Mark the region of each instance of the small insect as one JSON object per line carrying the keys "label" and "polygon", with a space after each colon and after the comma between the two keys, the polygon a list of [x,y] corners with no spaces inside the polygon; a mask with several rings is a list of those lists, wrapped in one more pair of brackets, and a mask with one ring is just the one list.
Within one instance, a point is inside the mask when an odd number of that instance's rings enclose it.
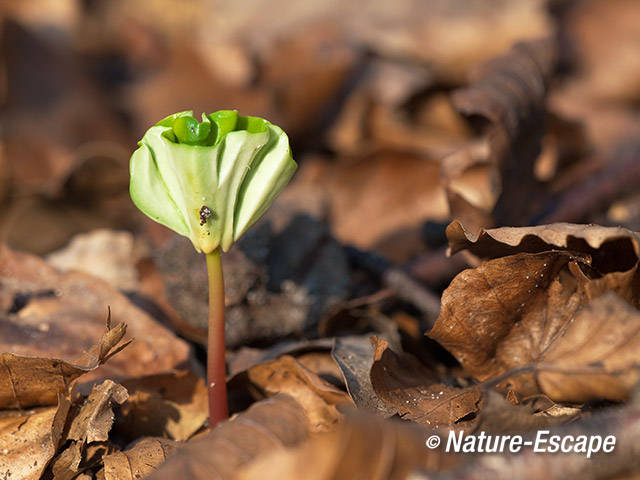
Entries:
{"label": "small insect", "polygon": [[208,219],[213,213],[207,206],[203,205],[200,210],[199,214],[200,218],[200,226],[204,226]]}

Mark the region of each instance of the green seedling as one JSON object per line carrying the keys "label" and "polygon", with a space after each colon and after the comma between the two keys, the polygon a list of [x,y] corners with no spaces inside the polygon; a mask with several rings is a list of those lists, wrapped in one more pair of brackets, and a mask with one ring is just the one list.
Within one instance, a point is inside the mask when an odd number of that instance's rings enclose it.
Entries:
{"label": "green seedling", "polygon": [[195,119],[192,111],[185,111],[167,117],[150,128],[144,135],[130,161],[130,194],[134,203],[144,214],[180,234],[189,238],[196,250],[205,254],[209,281],[209,315],[207,377],[209,396],[209,425],[213,426],[228,417],[228,410],[225,377],[225,318],[223,274],[220,254],[221,250],[225,252],[261,217],[289,181],[298,166],[292,157],[287,135],[280,128],[261,118],[240,115],[235,111],[220,111],[207,115],[203,113],[201,123]]}

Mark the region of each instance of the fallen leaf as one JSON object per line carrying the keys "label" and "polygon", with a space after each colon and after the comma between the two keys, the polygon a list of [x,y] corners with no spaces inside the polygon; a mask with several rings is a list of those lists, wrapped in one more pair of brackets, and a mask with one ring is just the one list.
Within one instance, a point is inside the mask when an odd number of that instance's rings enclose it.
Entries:
{"label": "fallen leaf", "polygon": [[136,263],[144,253],[144,249],[135,240],[134,236],[130,232],[99,229],[86,233],[76,235],[65,248],[48,254],[46,258],[47,262],[63,272],[74,270],[84,272],[105,280],[119,290],[137,290],[139,283],[136,268]]}
{"label": "fallen leaf", "polygon": [[66,397],[58,395],[58,405],[32,411],[25,411],[15,415],[5,411],[0,414],[0,474],[3,479],[13,479],[38,480],[55,454],[62,436],[70,405],[70,401]]}
{"label": "fallen leaf", "polygon": [[[492,205],[488,209],[486,202],[478,203],[473,198],[465,197],[466,203],[458,202],[451,203],[453,219],[463,215],[483,221],[483,217],[490,213],[497,224],[526,224],[537,206],[535,196],[540,188],[535,179],[534,166],[540,152],[544,131],[546,87],[555,64],[554,44],[547,40],[516,44],[507,55],[490,60],[474,71],[470,85],[453,93],[453,102],[460,111],[467,115],[479,115],[491,122],[486,133],[489,146],[488,161],[492,170]],[[455,173],[445,170],[444,176],[451,185],[462,172]],[[477,214],[471,215],[465,211],[457,211],[454,207],[477,210]],[[475,224],[468,227],[476,229],[493,225]],[[456,193],[462,196],[468,195],[464,189]]]}
{"label": "fallen leaf", "polygon": [[305,411],[312,426],[311,432],[326,431],[332,428],[342,417],[338,407],[352,403],[349,396],[306,368],[292,357],[287,355],[277,359],[253,366],[247,370],[246,375],[251,387],[257,389],[264,395],[271,396],[282,393],[287,394],[296,400]]}
{"label": "fallen leaf", "polygon": [[99,385],[95,386],[78,411],[71,420],[63,438],[63,443],[69,442],[67,447],[59,453],[52,464],[51,470],[56,480],[71,480],[82,471],[93,466],[92,458],[98,453],[107,454],[109,449],[107,443],[114,419],[112,400],[121,405],[127,398],[127,390],[109,379]]}
{"label": "fallen leaf", "polygon": [[129,399],[118,411],[116,424],[114,429],[119,435],[132,440],[136,438],[147,436],[163,437],[178,441],[185,441],[202,428],[208,417],[208,401],[207,390],[203,380],[190,371],[179,371],[127,380],[122,383],[129,393]]}
{"label": "fallen leaf", "polygon": [[287,395],[281,394],[255,403],[247,410],[222,423],[205,435],[193,439],[180,449],[150,478],[154,479],[209,480],[220,480],[233,479],[240,466],[247,464],[257,457],[271,450],[295,445],[307,438],[312,427],[305,411],[294,399]]}
{"label": "fallen leaf", "polygon": [[72,421],[67,435],[67,439],[89,443],[109,440],[109,432],[113,424],[114,418],[114,414],[112,408],[112,400],[119,404],[124,403],[128,398],[128,391],[122,386],[117,384],[110,380],[107,380],[99,385],[94,387],[91,393],[85,401],[79,412]]}
{"label": "fallen leaf", "polygon": [[105,480],[135,480],[148,477],[162,464],[173,455],[178,447],[177,442],[162,438],[154,438],[148,437],[140,440],[126,450],[112,453],[103,457],[104,467],[103,474]]}
{"label": "fallen leaf", "polygon": [[380,399],[374,391],[370,377],[370,373],[374,356],[374,350],[367,335],[358,337],[336,337],[332,351],[332,356],[340,369],[349,395],[357,407],[366,411],[379,414],[384,417],[390,417],[396,414],[397,410]]}
{"label": "fallen leaf", "polygon": [[553,399],[572,402],[579,402],[591,399],[625,400],[640,378],[640,312],[611,291],[595,299],[578,313],[559,339],[549,346],[540,359],[536,369],[537,373],[536,378],[541,390]]}
{"label": "fallen leaf", "polygon": [[24,253],[16,252],[3,245],[0,249],[0,312],[0,350],[11,354],[59,358],[68,362],[77,358],[90,349],[103,332],[104,318],[109,307],[115,319],[126,319],[128,334],[137,339],[126,350],[106,364],[86,374],[83,378],[83,382],[109,377],[115,380],[169,371],[189,361],[190,355],[189,345],[135,306],[125,297],[103,280],[79,272],[59,273],[40,258]]}
{"label": "fallen leaf", "polygon": [[112,329],[107,323],[107,329],[100,341],[76,363],[70,363],[62,360],[45,358],[20,356],[7,353],[0,353],[0,370],[4,371],[0,379],[0,407],[9,408],[26,408],[32,406],[55,405],[58,401],[58,395],[66,392],[72,381],[81,376],[96,369],[107,360],[127,346],[128,342],[120,343],[126,331],[126,324],[120,324]]}
{"label": "fallen leaf", "polygon": [[640,235],[625,228],[563,223],[517,228],[505,227],[480,231],[476,234],[465,229],[460,222],[454,221],[446,228],[450,247],[450,254],[454,254],[464,249],[481,258],[494,258],[522,252],[536,253],[554,250],[562,250],[591,255],[593,266],[603,273],[629,270],[638,260],[640,253]]}
{"label": "fallen leaf", "polygon": [[475,428],[483,399],[483,393],[476,387],[461,388],[442,384],[434,373],[408,353],[397,354],[390,349],[389,343],[374,336],[371,340],[375,350],[370,374],[371,383],[376,394],[392,408],[396,410],[401,417],[432,428],[444,427],[468,430]]}
{"label": "fallen leaf", "polygon": [[406,479],[410,473],[417,469],[424,469],[434,471],[454,465],[456,461],[454,456],[445,454],[443,449],[430,450],[425,447],[425,438],[432,432],[415,426],[385,420],[373,415],[358,414],[351,417],[335,431],[314,436],[299,446],[289,449],[279,449],[259,458],[239,471],[233,480],[292,480],[296,479],[315,480],[387,479],[394,480]]}
{"label": "fallen leaf", "polygon": [[[469,373],[481,381],[491,381],[524,396],[544,393],[556,401],[585,401],[597,399],[624,400],[638,377],[636,350],[624,346],[635,345],[637,333],[633,326],[640,300],[638,285],[638,235],[623,229],[563,224],[523,228],[507,228],[483,231],[476,236],[466,233],[459,224],[453,223],[449,229],[452,251],[468,248],[472,253],[492,259],[459,274],[443,294],[441,315],[428,335],[449,350]],[[573,389],[561,387],[560,382],[571,382]],[[592,339],[593,331],[599,331],[599,339]]]}
{"label": "fallen leaf", "polygon": [[248,347],[242,347],[234,353],[228,364],[229,378],[248,369],[253,366],[276,358],[282,355],[290,355],[297,358],[299,355],[310,352],[330,351],[333,344],[333,338],[318,338],[320,339],[310,340],[288,341],[280,342],[266,349],[260,349]]}

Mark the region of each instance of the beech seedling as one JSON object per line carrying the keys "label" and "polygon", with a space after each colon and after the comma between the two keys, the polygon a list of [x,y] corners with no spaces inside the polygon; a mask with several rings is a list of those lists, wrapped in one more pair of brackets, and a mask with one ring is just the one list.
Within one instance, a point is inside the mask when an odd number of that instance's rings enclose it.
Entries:
{"label": "beech seedling", "polygon": [[165,117],[145,133],[130,161],[130,194],[134,203],[144,214],[182,235],[188,237],[197,251],[205,254],[209,281],[209,311],[207,377],[209,396],[209,425],[213,426],[228,417],[228,410],[225,377],[225,316],[223,275],[220,252],[226,252],[264,213],[289,181],[298,166],[292,157],[287,135],[280,128],[261,118],[240,115],[235,111],[225,110],[203,115],[200,123],[189,110]]}

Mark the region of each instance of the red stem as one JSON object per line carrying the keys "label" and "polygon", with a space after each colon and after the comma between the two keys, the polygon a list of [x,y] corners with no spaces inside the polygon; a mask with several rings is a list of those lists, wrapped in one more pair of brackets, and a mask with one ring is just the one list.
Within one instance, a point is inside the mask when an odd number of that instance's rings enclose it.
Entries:
{"label": "red stem", "polygon": [[225,359],[225,299],[223,273],[219,248],[210,253],[206,254],[206,259],[209,283],[209,315],[207,369],[207,377],[209,404],[209,426],[213,429],[219,422],[228,419]]}

